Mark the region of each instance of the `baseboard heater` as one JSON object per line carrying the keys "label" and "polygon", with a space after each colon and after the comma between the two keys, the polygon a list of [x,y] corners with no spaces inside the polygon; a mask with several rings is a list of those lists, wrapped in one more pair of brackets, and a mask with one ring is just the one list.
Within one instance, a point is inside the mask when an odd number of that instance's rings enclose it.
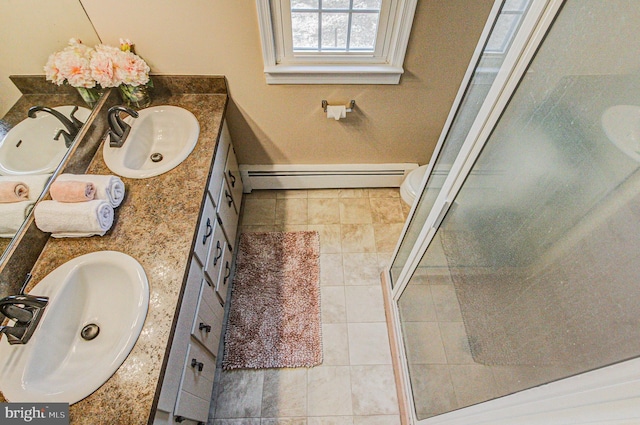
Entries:
{"label": "baseboard heater", "polygon": [[414,163],[389,163],[387,164],[347,164],[331,165],[327,164],[315,165],[302,164],[298,165],[252,165],[240,164],[240,171],[243,181],[245,194],[255,189],[319,189],[342,188],[391,187],[399,187],[407,173],[419,166]]}

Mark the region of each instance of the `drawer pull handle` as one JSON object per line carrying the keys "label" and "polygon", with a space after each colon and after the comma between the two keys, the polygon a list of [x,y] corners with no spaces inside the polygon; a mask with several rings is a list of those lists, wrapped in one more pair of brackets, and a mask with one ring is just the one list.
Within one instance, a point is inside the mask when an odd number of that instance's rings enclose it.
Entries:
{"label": "drawer pull handle", "polygon": [[228,174],[231,180],[231,186],[235,188],[236,178],[232,173],[229,169]]}
{"label": "drawer pull handle", "polygon": [[222,250],[223,252],[221,245],[220,240],[217,241],[216,251],[216,255],[214,258],[213,264],[214,266],[216,265],[218,260],[220,259],[222,255]]}
{"label": "drawer pull handle", "polygon": [[186,419],[182,416],[175,416],[175,422],[180,423],[181,423]]}
{"label": "drawer pull handle", "polygon": [[213,227],[211,226],[211,222],[210,218],[207,218],[206,226],[206,230],[207,229],[205,234],[203,237],[203,245],[206,244],[207,239],[212,235],[213,231]]}
{"label": "drawer pull handle", "polygon": [[191,366],[192,368],[196,368],[197,366],[198,371],[202,371],[204,366],[205,365],[201,362],[198,362],[194,357],[191,362]]}
{"label": "drawer pull handle", "polygon": [[199,330],[203,330],[204,329],[206,333],[210,333],[211,331],[211,326],[206,324],[202,322],[200,322],[199,325]]}
{"label": "drawer pull handle", "polygon": [[228,207],[231,207],[233,202],[233,198],[232,197],[226,189],[225,190],[225,197],[227,198],[228,202]]}
{"label": "drawer pull handle", "polygon": [[225,264],[225,266],[226,272],[223,280],[223,284],[226,285],[227,283],[227,281],[231,273],[231,269],[230,268],[228,260]]}

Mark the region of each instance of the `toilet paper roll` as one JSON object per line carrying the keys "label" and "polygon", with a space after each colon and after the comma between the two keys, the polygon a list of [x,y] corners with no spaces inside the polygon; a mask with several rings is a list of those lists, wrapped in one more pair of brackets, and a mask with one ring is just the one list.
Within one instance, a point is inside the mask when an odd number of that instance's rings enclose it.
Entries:
{"label": "toilet paper roll", "polygon": [[347,117],[346,116],[346,106],[344,105],[327,105],[327,118],[332,118],[336,120]]}

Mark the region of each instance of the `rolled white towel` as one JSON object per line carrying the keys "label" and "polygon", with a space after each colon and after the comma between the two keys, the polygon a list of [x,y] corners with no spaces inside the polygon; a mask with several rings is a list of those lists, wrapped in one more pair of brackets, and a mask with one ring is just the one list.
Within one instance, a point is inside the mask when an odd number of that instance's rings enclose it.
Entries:
{"label": "rolled white towel", "polygon": [[28,188],[28,200],[32,201],[36,201],[42,192],[46,184],[50,178],[52,174],[38,174],[36,175],[30,175],[8,176],[0,176],[0,181],[19,181],[25,184]]}
{"label": "rolled white towel", "polygon": [[107,200],[112,207],[116,208],[121,204],[125,196],[125,185],[119,177],[112,175],[75,174],[69,174],[67,173],[59,175],[56,179],[56,181],[73,181],[90,182],[94,184],[96,189],[95,199],[100,199]]}
{"label": "rolled white towel", "polygon": [[5,238],[12,238],[20,227],[33,207],[34,201],[22,201],[19,202],[0,204],[0,237]]}
{"label": "rolled white towel", "polygon": [[63,203],[50,200],[46,200],[38,203],[34,211],[35,222],[38,228],[44,232],[51,232],[52,236],[57,238],[68,237],[85,237],[95,235],[103,236],[112,226],[114,219],[114,211],[112,206],[105,200],[94,200],[85,202],[71,203]]}

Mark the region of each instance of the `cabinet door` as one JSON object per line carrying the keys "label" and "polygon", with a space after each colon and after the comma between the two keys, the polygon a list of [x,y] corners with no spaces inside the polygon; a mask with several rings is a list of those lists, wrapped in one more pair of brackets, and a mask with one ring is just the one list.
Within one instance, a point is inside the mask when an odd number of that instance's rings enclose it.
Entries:
{"label": "cabinet door", "polygon": [[196,256],[202,265],[205,264],[209,250],[209,246],[213,235],[214,227],[216,220],[216,212],[212,202],[209,198],[209,196],[205,196],[205,203],[199,225],[199,229],[196,238],[194,252]]}
{"label": "cabinet door", "polygon": [[230,188],[229,188],[225,179],[222,180],[221,189],[218,205],[218,216],[220,219],[224,233],[225,233],[228,244],[233,248],[235,243],[238,221],[238,214],[234,206]]}
{"label": "cabinet door", "polygon": [[243,185],[240,174],[237,160],[233,146],[231,146],[228,153],[225,169],[225,177],[229,186],[236,210],[239,215],[240,209],[242,199]]}
{"label": "cabinet door", "polygon": [[192,342],[189,346],[185,363],[181,385],[174,412],[175,417],[197,421],[206,423],[208,419],[209,408],[211,396],[213,389],[213,383],[215,371],[215,361],[211,355],[206,352],[198,343]]}
{"label": "cabinet door", "polygon": [[223,258],[224,248],[226,244],[226,239],[221,225],[219,221],[216,221],[214,228],[213,238],[204,268],[205,275],[214,286],[218,278],[222,264],[224,260]]}
{"label": "cabinet door", "polygon": [[215,357],[217,357],[224,312],[223,308],[217,298],[214,294],[214,290],[210,283],[205,279],[202,283],[201,293],[195,318],[192,327],[191,334]]}
{"label": "cabinet door", "polygon": [[226,161],[231,145],[231,138],[226,123],[224,121],[221,135],[217,147],[213,166],[209,183],[208,190],[213,200],[217,203],[220,193],[220,182],[224,179],[225,171]]}
{"label": "cabinet door", "polygon": [[224,256],[223,254],[224,262],[220,272],[221,273],[216,286],[216,292],[222,302],[226,302],[226,299],[229,285],[230,285],[232,261],[233,257],[232,251],[229,249],[225,249]]}

